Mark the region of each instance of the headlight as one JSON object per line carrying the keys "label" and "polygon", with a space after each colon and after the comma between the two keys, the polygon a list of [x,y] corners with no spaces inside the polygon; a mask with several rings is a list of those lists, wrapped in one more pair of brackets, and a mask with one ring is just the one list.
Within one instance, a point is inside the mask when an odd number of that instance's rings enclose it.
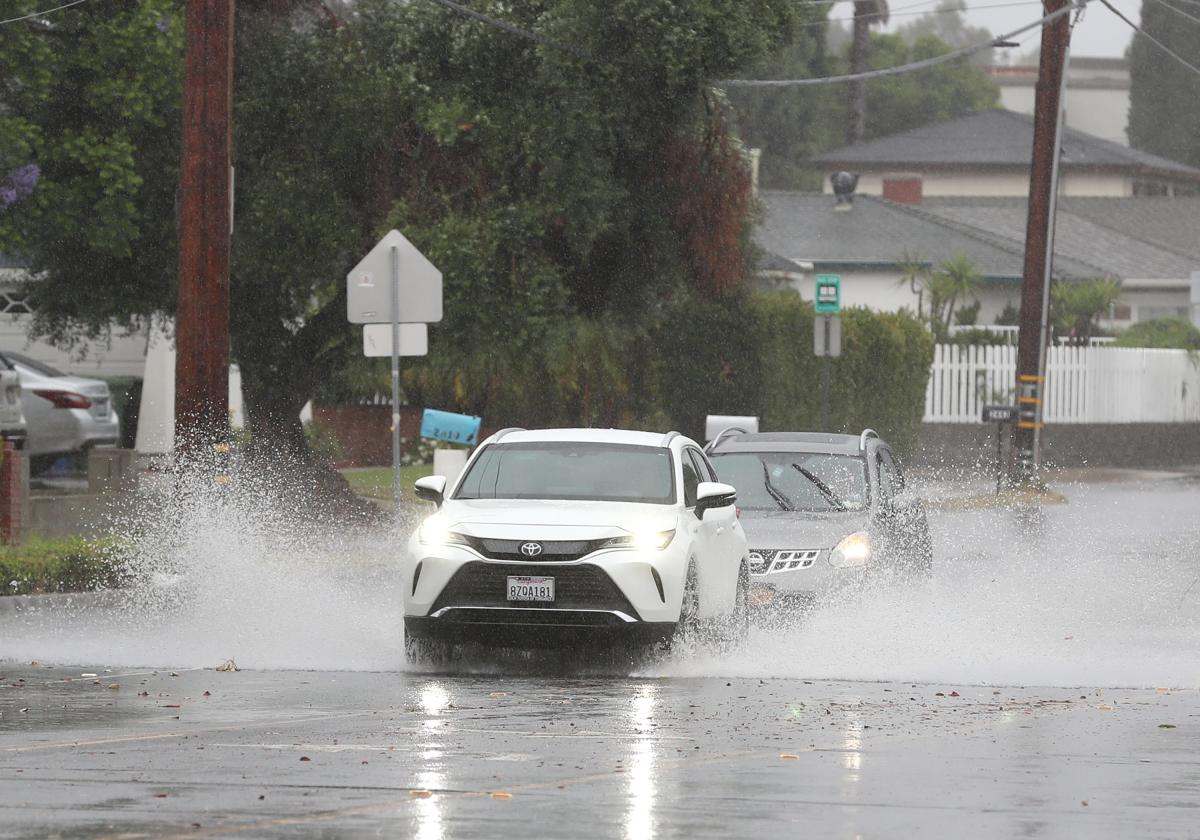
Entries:
{"label": "headlight", "polygon": [[630,535],[610,539],[601,547],[605,548],[628,548],[638,550],[662,550],[668,547],[672,541],[675,534],[675,529],[663,531],[651,531],[637,532]]}
{"label": "headlight", "polygon": [[867,532],[858,532],[848,536],[841,540],[830,555],[830,564],[837,568],[846,568],[863,566],[870,560],[872,553],[871,539]]}
{"label": "headlight", "polygon": [[425,520],[421,525],[418,531],[418,540],[421,544],[432,545],[468,544],[464,536],[451,530],[448,522],[434,515]]}

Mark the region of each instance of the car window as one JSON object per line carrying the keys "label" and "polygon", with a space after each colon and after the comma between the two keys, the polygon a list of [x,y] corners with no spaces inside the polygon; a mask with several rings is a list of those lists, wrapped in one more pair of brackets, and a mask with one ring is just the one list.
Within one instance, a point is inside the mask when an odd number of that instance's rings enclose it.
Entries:
{"label": "car window", "polygon": [[902,467],[898,458],[889,450],[883,450],[885,461],[890,470],[893,483],[893,488],[895,493],[901,493],[905,488],[906,484]]}
{"label": "car window", "polygon": [[508,444],[500,443],[487,446],[472,463],[454,495],[454,499],[526,499],[616,501],[662,504],[674,504],[675,484],[670,450],[662,447],[586,442],[529,442]]}
{"label": "car window", "polygon": [[4,356],[12,363],[20,365],[40,374],[51,377],[61,377],[67,375],[59,370],[49,365],[21,354],[5,351]]}
{"label": "car window", "polygon": [[681,460],[683,481],[684,503],[686,507],[694,507],[697,503],[697,490],[700,479],[690,453],[685,451]]}
{"label": "car window", "polygon": [[[731,452],[723,454],[716,453],[709,457],[719,480],[737,487],[739,507],[750,510],[824,510],[837,509],[839,505],[852,510],[861,510],[866,506],[868,498],[866,461],[860,456],[794,452]],[[817,479],[821,485],[816,484],[806,473]]]}
{"label": "car window", "polygon": [[691,458],[700,482],[711,481],[717,481],[715,474],[707,460],[699,450],[690,447],[686,450]]}
{"label": "car window", "polygon": [[882,449],[877,451],[876,462],[878,468],[881,497],[884,502],[890,502],[898,491],[894,465],[890,453]]}

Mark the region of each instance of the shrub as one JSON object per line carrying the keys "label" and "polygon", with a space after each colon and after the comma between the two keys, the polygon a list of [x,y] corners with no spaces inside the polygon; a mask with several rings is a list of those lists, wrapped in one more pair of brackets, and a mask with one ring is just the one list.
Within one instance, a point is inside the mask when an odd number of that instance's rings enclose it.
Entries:
{"label": "shrub", "polygon": [[122,569],[124,542],[115,538],[93,539],[73,538],[31,538],[21,545],[0,547],[0,590],[8,595],[85,591],[119,586],[125,581]]}
{"label": "shrub", "polygon": [[1162,318],[1137,323],[1118,335],[1114,343],[1116,346],[1129,347],[1170,348],[1200,351],[1200,329],[1187,321],[1177,318]]}

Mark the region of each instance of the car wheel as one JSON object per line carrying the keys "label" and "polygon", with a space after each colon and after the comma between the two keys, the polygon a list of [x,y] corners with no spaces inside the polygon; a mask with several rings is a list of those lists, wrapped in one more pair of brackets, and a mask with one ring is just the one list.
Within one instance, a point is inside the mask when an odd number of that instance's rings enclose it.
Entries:
{"label": "car wheel", "polygon": [[745,641],[749,633],[750,617],[749,590],[751,582],[748,562],[744,560],[740,566],[735,595],[734,609],[731,616],[730,641],[736,644]]}
{"label": "car wheel", "polygon": [[698,577],[694,561],[690,561],[685,579],[679,618],[677,622],[674,637],[675,642],[697,637],[700,627],[700,609]]}

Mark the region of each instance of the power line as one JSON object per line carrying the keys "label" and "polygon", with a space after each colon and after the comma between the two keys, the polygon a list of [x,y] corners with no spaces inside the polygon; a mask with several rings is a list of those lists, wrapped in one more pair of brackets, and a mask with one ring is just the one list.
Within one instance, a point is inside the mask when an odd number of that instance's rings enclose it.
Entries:
{"label": "power line", "polygon": [[1176,53],[1159,40],[1149,34],[1112,5],[1108,0],[1100,0],[1101,3],[1129,26],[1136,32],[1144,37],[1178,62],[1196,74],[1200,76],[1200,67],[1191,63]]}
{"label": "power line", "polygon": [[29,13],[25,15],[4,20],[0,20],[0,25],[13,23],[48,15],[53,13],[87,1],[88,0],[71,0],[73,1],[53,8]]}
{"label": "power line", "polygon": [[1076,0],[1025,26],[987,41],[930,58],[882,69],[835,76],[780,80],[733,79],[715,81],[714,85],[721,87],[802,87],[833,84],[905,74],[925,69],[975,54],[995,47],[998,43],[1010,40],[1019,35],[1041,26],[1086,5],[1089,0]]}
{"label": "power line", "polygon": [[432,3],[513,35],[527,39],[566,53],[585,61],[595,60],[591,56],[575,48],[494,17],[474,10],[452,0],[427,0]]}

